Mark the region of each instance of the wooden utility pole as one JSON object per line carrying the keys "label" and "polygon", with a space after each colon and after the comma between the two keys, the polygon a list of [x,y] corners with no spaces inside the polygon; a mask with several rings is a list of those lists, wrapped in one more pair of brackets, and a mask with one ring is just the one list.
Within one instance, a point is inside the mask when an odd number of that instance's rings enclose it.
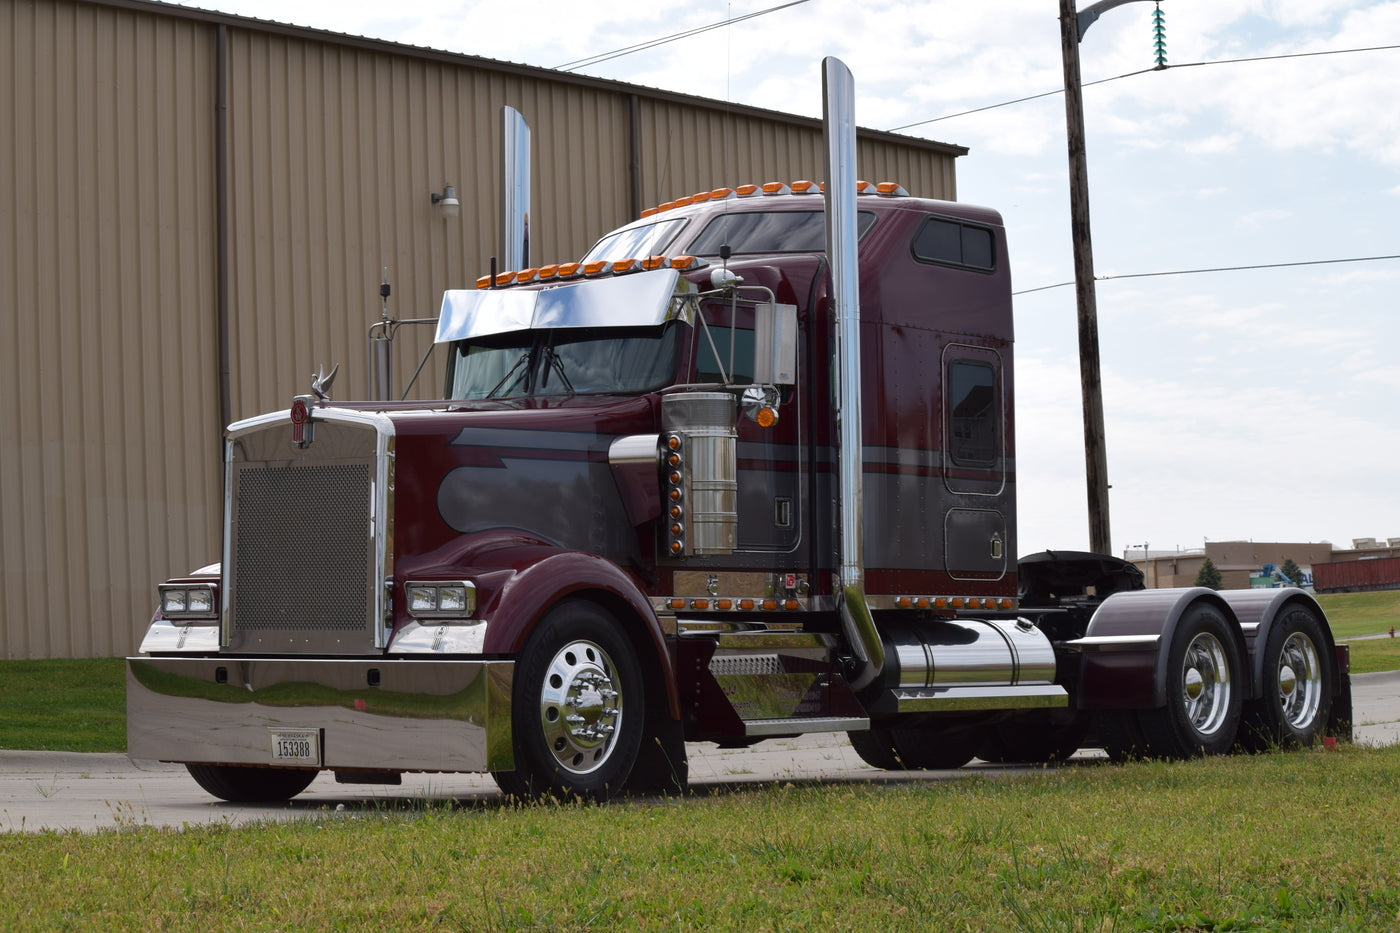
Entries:
{"label": "wooden utility pole", "polygon": [[1073,0],[1059,0],[1065,94],[1070,185],[1071,227],[1078,316],[1078,327],[1088,503],[1090,551],[1100,554],[1111,554],[1107,470],[1094,273],[1091,237],[1084,122],[1078,47],[1081,34],[1079,17]]}

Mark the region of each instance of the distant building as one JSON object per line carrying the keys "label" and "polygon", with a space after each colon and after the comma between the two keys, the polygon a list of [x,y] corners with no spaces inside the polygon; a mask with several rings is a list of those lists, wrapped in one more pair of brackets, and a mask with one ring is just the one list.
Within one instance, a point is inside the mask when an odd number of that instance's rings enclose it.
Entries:
{"label": "distant building", "polygon": [[1350,561],[1400,557],[1400,538],[1391,537],[1385,544],[1374,538],[1353,538],[1353,549],[1337,549],[1329,542],[1303,543],[1278,543],[1247,541],[1206,542],[1203,548],[1167,550],[1150,550],[1145,556],[1142,548],[1125,548],[1123,558],[1143,570],[1150,589],[1193,586],[1206,557],[1210,559],[1222,574],[1222,589],[1246,589],[1252,587],[1251,578],[1262,577],[1266,566],[1281,567],[1289,558],[1311,578],[1313,565]]}

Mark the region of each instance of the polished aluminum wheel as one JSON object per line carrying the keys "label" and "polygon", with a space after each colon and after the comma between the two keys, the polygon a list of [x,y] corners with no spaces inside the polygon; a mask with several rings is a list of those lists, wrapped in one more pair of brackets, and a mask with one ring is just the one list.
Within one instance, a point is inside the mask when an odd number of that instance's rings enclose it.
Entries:
{"label": "polished aluminum wheel", "polygon": [[1223,645],[1212,632],[1200,632],[1191,640],[1184,654],[1182,681],[1183,710],[1190,725],[1203,736],[1214,736],[1228,719],[1232,687],[1229,662]]}
{"label": "polished aluminum wheel", "polygon": [[1294,632],[1286,640],[1279,655],[1278,686],[1283,719],[1296,730],[1308,730],[1314,728],[1323,696],[1323,675],[1318,654],[1313,641],[1302,632]]}
{"label": "polished aluminum wheel", "polygon": [[587,774],[601,767],[608,759],[624,714],[622,694],[613,661],[603,649],[591,641],[578,640],[564,645],[555,655],[547,667],[540,695],[540,714],[545,742],[559,765],[572,774]]}

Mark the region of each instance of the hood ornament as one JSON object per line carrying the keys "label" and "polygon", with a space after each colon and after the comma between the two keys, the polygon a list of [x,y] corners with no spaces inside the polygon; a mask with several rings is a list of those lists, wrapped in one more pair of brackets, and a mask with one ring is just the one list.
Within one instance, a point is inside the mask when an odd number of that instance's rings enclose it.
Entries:
{"label": "hood ornament", "polygon": [[338,372],[338,363],[333,366],[329,374],[324,373],[322,367],[318,367],[318,372],[312,375],[312,393],[318,401],[329,401],[329,393],[332,384]]}

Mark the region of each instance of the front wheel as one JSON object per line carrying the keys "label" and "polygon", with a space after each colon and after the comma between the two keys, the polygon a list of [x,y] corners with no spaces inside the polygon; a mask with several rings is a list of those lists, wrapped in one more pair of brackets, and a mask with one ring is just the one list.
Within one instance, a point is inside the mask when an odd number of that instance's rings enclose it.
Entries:
{"label": "front wheel", "polygon": [[1256,751],[1274,747],[1310,747],[1324,731],[1329,718],[1334,687],[1332,665],[1326,662],[1324,653],[1326,644],[1322,622],[1313,610],[1304,606],[1295,606],[1274,622],[1263,649],[1260,698],[1246,706],[1240,740],[1246,748]]}
{"label": "front wheel", "polygon": [[502,791],[525,799],[551,794],[601,800],[621,791],[636,761],[646,714],[640,671],[629,640],[614,617],[590,602],[574,601],[561,604],[544,617],[527,641],[515,670],[512,718],[515,770],[492,774]]}
{"label": "front wheel", "polygon": [[288,800],[306,789],[317,776],[318,770],[311,769],[267,768],[189,763],[186,768],[199,786],[212,795],[229,802],[241,803],[252,802],[280,802]]}
{"label": "front wheel", "polygon": [[1242,710],[1241,656],[1229,621],[1215,607],[1199,603],[1187,609],[1174,630],[1168,652],[1166,675],[1166,706],[1156,709],[1138,711],[1138,719],[1151,757],[1184,758],[1227,753],[1234,744]]}

